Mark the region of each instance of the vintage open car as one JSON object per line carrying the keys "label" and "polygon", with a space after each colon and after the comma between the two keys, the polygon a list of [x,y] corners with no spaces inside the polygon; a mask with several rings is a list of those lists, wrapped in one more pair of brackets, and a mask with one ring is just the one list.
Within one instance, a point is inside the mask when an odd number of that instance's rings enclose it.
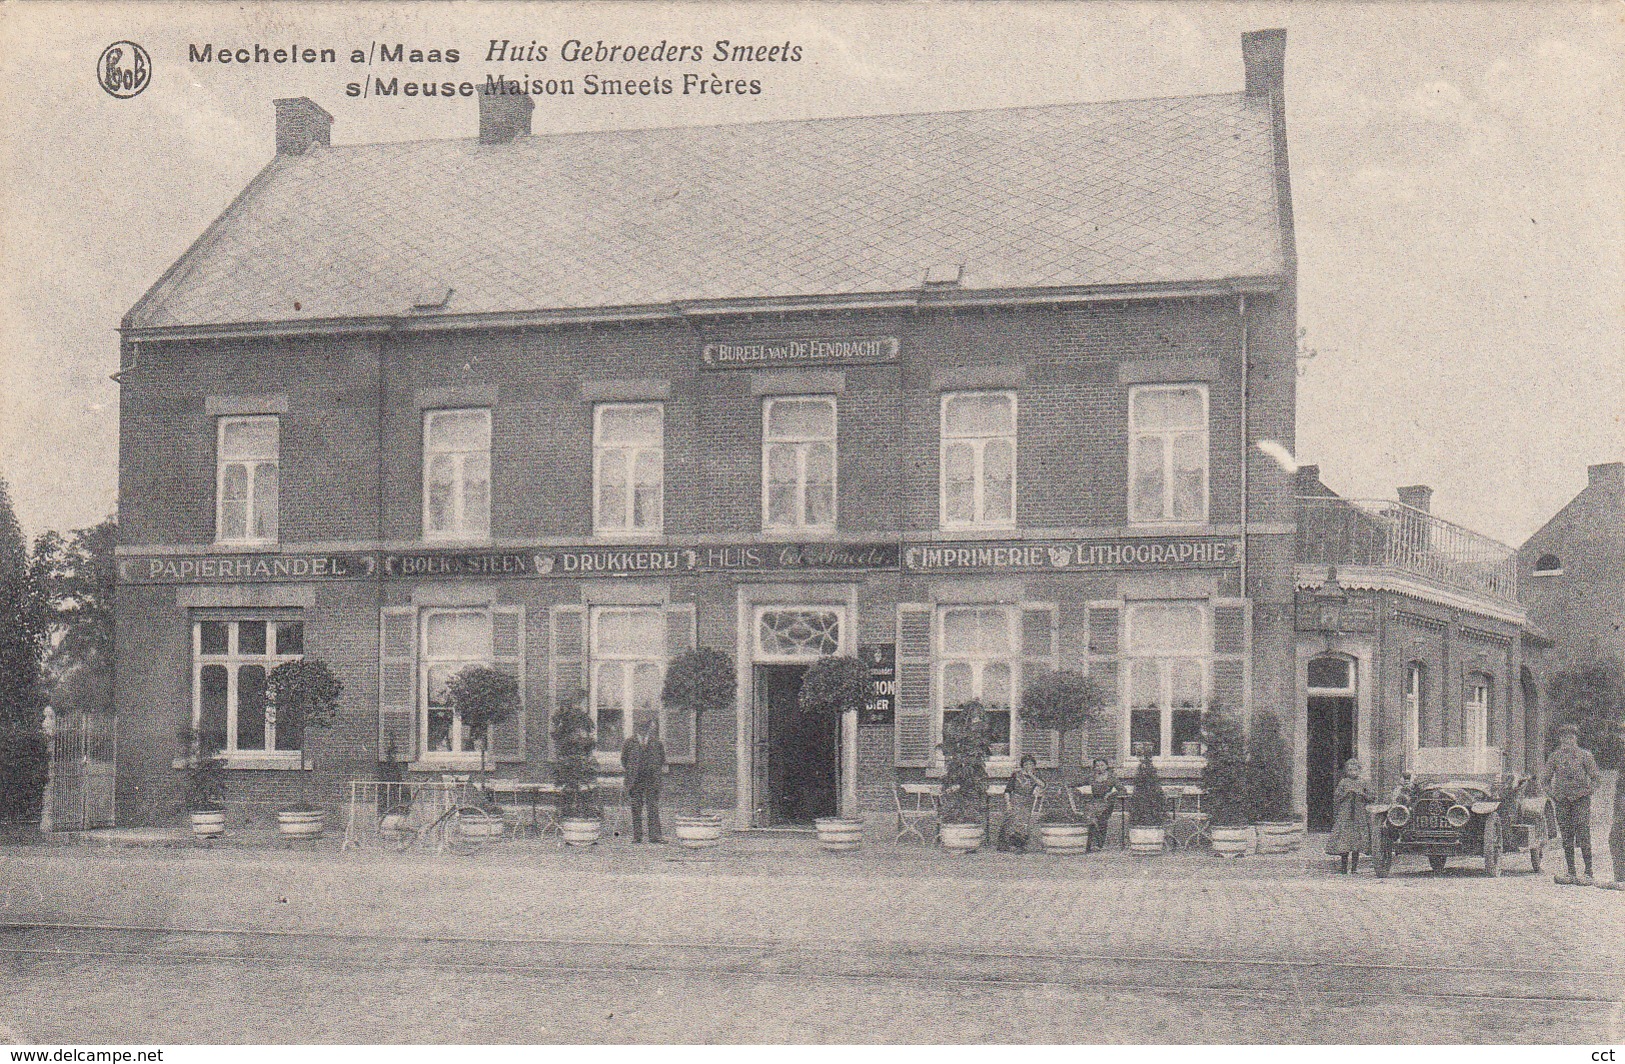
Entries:
{"label": "vintage open car", "polygon": [[1435,872],[1443,871],[1450,857],[1482,857],[1486,874],[1499,877],[1503,855],[1527,850],[1532,870],[1539,872],[1546,843],[1556,836],[1556,812],[1550,798],[1540,795],[1535,779],[1503,772],[1501,753],[1497,748],[1425,747],[1417,749],[1407,781],[1397,789],[1390,803],[1368,805],[1372,820],[1374,859],[1377,877],[1388,877],[1397,854],[1424,854]]}

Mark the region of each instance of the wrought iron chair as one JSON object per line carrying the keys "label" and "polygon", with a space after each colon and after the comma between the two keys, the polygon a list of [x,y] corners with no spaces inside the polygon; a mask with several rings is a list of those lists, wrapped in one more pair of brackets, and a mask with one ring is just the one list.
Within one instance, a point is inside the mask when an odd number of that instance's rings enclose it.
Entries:
{"label": "wrought iron chair", "polygon": [[942,789],[937,783],[898,783],[894,791],[897,830],[894,842],[901,842],[911,835],[923,844],[931,844],[935,842],[940,819],[939,799]]}

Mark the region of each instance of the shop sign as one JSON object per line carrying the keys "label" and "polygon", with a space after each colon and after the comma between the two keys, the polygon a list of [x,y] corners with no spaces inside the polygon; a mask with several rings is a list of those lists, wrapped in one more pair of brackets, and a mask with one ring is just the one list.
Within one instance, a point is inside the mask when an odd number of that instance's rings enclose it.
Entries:
{"label": "shop sign", "polygon": [[868,667],[870,682],[870,695],[860,714],[860,724],[891,725],[894,721],[896,689],[896,675],[895,644],[864,644],[860,647],[859,658]]}
{"label": "shop sign", "polygon": [[899,550],[896,543],[844,544],[826,543],[790,543],[683,546],[570,547],[501,552],[438,551],[385,554],[383,568],[386,577],[557,577],[679,574],[713,572],[814,571],[842,570],[861,571],[898,569]]}
{"label": "shop sign", "polygon": [[365,553],[285,554],[125,556],[117,558],[118,582],[130,584],[189,584],[332,580],[371,577],[376,569],[377,561],[374,555]]}
{"label": "shop sign", "polygon": [[1138,537],[1089,540],[983,541],[907,545],[903,552],[903,570],[913,572],[965,572],[1000,571],[1023,572],[1060,571],[1102,571],[1233,567],[1239,565],[1241,554],[1240,539],[1205,537]]}
{"label": "shop sign", "polygon": [[856,336],[852,337],[830,337],[732,340],[707,343],[702,348],[703,366],[714,369],[777,368],[805,365],[855,365],[894,362],[898,358],[900,346],[897,337],[879,336]]}

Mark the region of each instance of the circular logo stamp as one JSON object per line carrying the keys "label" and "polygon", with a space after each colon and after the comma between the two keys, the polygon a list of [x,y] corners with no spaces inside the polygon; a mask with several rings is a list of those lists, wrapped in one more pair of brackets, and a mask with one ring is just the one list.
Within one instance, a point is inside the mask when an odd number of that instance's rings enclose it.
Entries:
{"label": "circular logo stamp", "polygon": [[117,41],[105,48],[98,61],[97,68],[98,82],[107,93],[116,98],[124,99],[133,97],[141,93],[150,84],[152,68],[150,57],[143,47],[131,41]]}

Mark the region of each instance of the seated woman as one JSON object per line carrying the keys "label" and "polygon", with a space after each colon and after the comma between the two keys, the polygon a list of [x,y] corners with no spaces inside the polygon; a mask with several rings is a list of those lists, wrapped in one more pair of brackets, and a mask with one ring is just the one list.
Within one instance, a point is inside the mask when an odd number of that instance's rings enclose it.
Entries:
{"label": "seated woman", "polygon": [[1098,758],[1093,761],[1091,775],[1088,784],[1091,789],[1091,796],[1085,807],[1084,814],[1090,825],[1086,852],[1105,849],[1110,820],[1115,804],[1123,790],[1111,766],[1105,759]]}
{"label": "seated woman", "polygon": [[1037,760],[1032,754],[1025,754],[1020,760],[1018,769],[1009,779],[1006,791],[1008,808],[999,829],[997,849],[1001,851],[1012,849],[1024,852],[1033,834],[1033,809],[1036,803],[1035,797],[1043,794],[1046,785],[1037,773]]}

